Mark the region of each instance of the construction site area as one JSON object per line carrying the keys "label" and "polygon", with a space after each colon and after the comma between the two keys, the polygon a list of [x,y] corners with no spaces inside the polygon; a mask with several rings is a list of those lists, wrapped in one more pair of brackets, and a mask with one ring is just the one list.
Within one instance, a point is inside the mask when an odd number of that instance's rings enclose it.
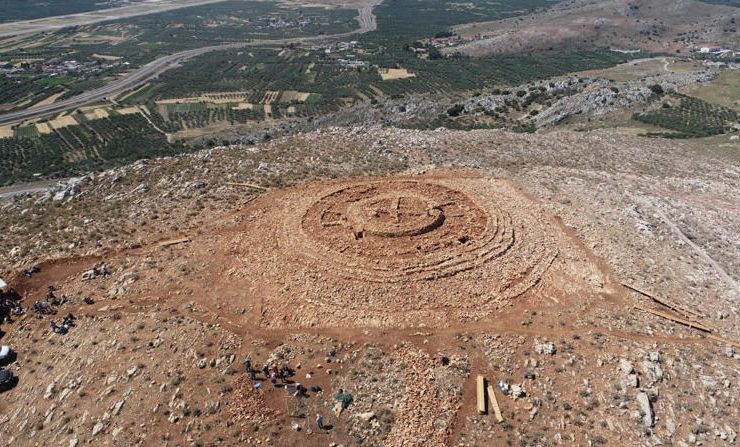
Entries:
{"label": "construction site area", "polygon": [[[4,321],[0,327],[0,342],[14,352],[3,365],[16,379],[0,396],[0,438],[9,445],[152,445],[357,446],[734,445],[739,425],[740,351],[737,300],[738,202],[727,193],[737,187],[739,170],[722,155],[697,152],[691,145],[606,132],[523,135],[499,131],[413,131],[346,128],[300,134],[252,146],[211,149],[192,154],[137,163],[3,201],[2,250],[9,262],[2,264]],[[11,215],[33,215],[42,226],[33,231]],[[690,153],[698,169],[687,169],[679,161]]]}

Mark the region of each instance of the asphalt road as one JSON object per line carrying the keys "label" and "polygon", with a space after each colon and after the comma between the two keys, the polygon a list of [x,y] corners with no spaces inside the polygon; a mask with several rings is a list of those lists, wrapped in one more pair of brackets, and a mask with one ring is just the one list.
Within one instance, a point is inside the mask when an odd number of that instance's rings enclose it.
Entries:
{"label": "asphalt road", "polygon": [[0,187],[0,200],[11,199],[16,196],[28,193],[40,192],[45,191],[55,185],[60,181],[64,181],[67,179],[56,179],[52,180],[42,180],[35,182],[19,184],[6,187]]}
{"label": "asphalt road", "polygon": [[253,46],[278,45],[334,39],[374,31],[377,27],[375,17],[371,10],[383,1],[377,0],[371,4],[359,10],[358,20],[360,24],[359,28],[350,32],[337,34],[297,38],[258,40],[209,46],[182,51],[158,58],[135,70],[99,88],[88,91],[67,99],[50,104],[8,113],[0,114],[0,125],[17,124],[27,120],[46,118],[70,109],[114,97],[126,91],[134,88],[189,59],[213,51],[235,49]]}

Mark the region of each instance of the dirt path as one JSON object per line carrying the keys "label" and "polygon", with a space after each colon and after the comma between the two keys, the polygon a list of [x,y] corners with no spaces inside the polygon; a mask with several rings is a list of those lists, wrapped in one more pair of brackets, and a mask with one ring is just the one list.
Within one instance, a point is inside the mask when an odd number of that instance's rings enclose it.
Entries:
{"label": "dirt path", "polygon": [[0,188],[0,200],[9,199],[22,194],[39,192],[44,191],[55,185],[57,183],[66,181],[66,179],[57,179],[53,180],[44,180],[36,182],[19,184]]}

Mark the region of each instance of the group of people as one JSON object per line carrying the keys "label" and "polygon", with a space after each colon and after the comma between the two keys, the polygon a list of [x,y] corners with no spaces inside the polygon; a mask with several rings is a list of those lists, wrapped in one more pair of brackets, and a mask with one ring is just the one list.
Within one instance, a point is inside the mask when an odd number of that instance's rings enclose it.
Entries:
{"label": "group of people", "polygon": [[0,322],[7,323],[11,322],[11,317],[14,315],[21,315],[24,311],[20,303],[21,296],[13,289],[11,288],[5,291],[0,290]]}
{"label": "group of people", "polygon": [[39,267],[35,265],[28,269],[22,269],[21,272],[21,276],[29,278],[31,278],[33,274],[40,272],[40,268]]}
{"label": "group of people", "polygon": [[[286,385],[290,382],[289,378],[295,376],[295,371],[286,365],[279,367],[274,363],[263,365],[262,370],[261,370],[265,379],[269,379],[273,385],[277,385],[277,381],[280,380]],[[258,380],[256,376],[257,372],[253,365],[251,358],[247,357],[243,363],[244,368],[246,373],[252,381]]]}
{"label": "group of people", "polygon": [[265,376],[269,378],[274,387],[279,379],[284,384],[288,384],[290,381],[290,377],[293,377],[295,375],[295,371],[286,365],[279,368],[276,364],[270,365],[263,365],[262,371]]}
{"label": "group of people", "polygon": [[[31,308],[35,314],[36,318],[41,319],[46,315],[55,315],[60,307],[65,304],[73,301],[65,295],[57,296],[57,290],[53,285],[49,285],[47,289],[45,300],[39,300],[34,302]],[[7,323],[11,322],[11,316],[16,316],[24,314],[26,310],[21,306],[20,302],[22,297],[16,290],[9,288],[4,290],[0,288],[0,322]],[[53,332],[62,335],[67,333],[74,325],[76,318],[73,314],[69,313],[62,320],[61,325],[55,320],[50,321],[50,327]],[[30,269],[25,269],[20,272],[22,276],[29,277],[41,270],[35,266]],[[99,273],[106,275],[111,273],[105,265]],[[91,298],[87,297],[83,301],[87,304],[95,304]]]}
{"label": "group of people", "polygon": [[56,320],[51,320],[50,325],[51,330],[55,333],[62,335],[66,334],[70,328],[74,326],[74,320],[77,318],[71,313],[64,317],[61,325],[57,325]]}
{"label": "group of people", "polygon": [[[307,397],[307,392],[318,393],[322,391],[321,387],[317,385],[313,385],[305,387],[299,383],[291,381],[290,378],[295,375],[295,371],[287,365],[280,367],[274,363],[264,364],[261,371],[265,380],[269,379],[274,387],[280,386],[285,388],[291,396],[298,397]],[[332,411],[338,416],[349,406],[353,399],[352,395],[339,388],[334,400],[335,404]],[[254,368],[251,357],[247,357],[243,363],[245,371],[254,384],[255,388],[261,388],[262,384],[257,377],[257,370]],[[320,414],[316,414],[315,423],[319,430],[327,430],[332,427],[324,425],[324,417]],[[278,380],[282,381],[282,384],[278,385]]]}
{"label": "group of people", "polygon": [[91,280],[99,276],[103,276],[105,279],[111,275],[111,271],[108,265],[104,264],[100,267],[97,263],[89,270],[83,273],[82,278],[83,281]]}
{"label": "group of people", "polygon": [[57,309],[64,304],[73,302],[65,294],[60,297],[56,296],[56,288],[53,286],[48,286],[46,298],[42,301],[36,301],[33,305],[33,309],[36,315],[36,318],[41,319],[45,315],[53,315],[57,313]]}

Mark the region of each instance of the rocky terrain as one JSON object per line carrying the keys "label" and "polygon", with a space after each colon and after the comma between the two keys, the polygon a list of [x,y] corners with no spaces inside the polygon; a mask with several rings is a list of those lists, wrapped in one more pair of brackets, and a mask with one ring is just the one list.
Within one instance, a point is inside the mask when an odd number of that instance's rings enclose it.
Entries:
{"label": "rocky terrain", "polygon": [[717,67],[697,65],[691,70],[672,71],[672,64],[688,62],[674,58],[649,58],[632,61],[617,69],[639,73],[639,67],[654,62],[661,66],[660,71],[624,80],[609,79],[603,73],[593,72],[542,80],[516,86],[497,88],[466,95],[430,96],[417,95],[393,99],[389,98],[376,104],[361,104],[311,120],[288,120],[276,126],[254,130],[251,135],[220,135],[223,140],[238,143],[263,141],[266,135],[286,135],[318,129],[329,126],[357,126],[378,125],[411,128],[426,128],[447,127],[464,129],[481,128],[500,128],[531,131],[542,128],[553,128],[564,122],[628,113],[656,106],[659,98],[650,87],[659,86],[666,93],[683,93],[702,85],[711,85],[722,69]]}
{"label": "rocky terrain", "polygon": [[[12,445],[392,445],[659,445],[732,445],[737,442],[740,375],[739,275],[740,145],[729,137],[716,137],[711,145],[646,138],[610,131],[517,134],[500,130],[422,131],[374,127],[333,127],[253,145],[216,148],[174,158],[152,160],[68,181],[49,191],[16,196],[0,205],[2,277],[22,295],[24,308],[44,298],[49,284],[71,299],[56,314],[35,318],[31,310],[1,325],[2,344],[10,344],[19,355],[8,367],[20,378],[17,387],[0,395],[0,436]],[[272,229],[255,227],[271,212],[270,201],[357,179],[440,181],[484,204],[465,178],[491,183],[509,182],[519,198],[497,206],[517,220],[516,203],[527,199],[562,241],[556,260],[537,285],[487,314],[470,307],[469,318],[455,312],[454,300],[479,300],[488,290],[466,290],[457,297],[444,288],[423,298],[449,308],[451,319],[404,318],[404,308],[389,307],[387,317],[368,307],[379,321],[363,320],[362,307],[348,315],[339,300],[311,312],[310,300],[344,296],[343,277],[289,254],[278,241],[272,254],[265,252]],[[296,371],[293,381],[320,388],[300,398],[262,378],[262,364],[287,364]],[[495,387],[505,422],[476,413],[475,378],[482,373]],[[682,316],[688,308],[711,333],[691,328],[659,315]],[[49,322],[69,313],[78,317],[65,336],[49,331]],[[303,282],[338,286],[316,297],[303,292],[294,272],[303,272]],[[330,411],[339,388],[352,395],[352,403],[339,415]],[[255,388],[240,363],[250,356],[262,387]],[[621,285],[630,284],[673,303],[670,309]],[[108,266],[111,275],[80,279],[94,264]],[[423,289],[415,278],[389,305]],[[18,273],[33,264],[41,270],[27,279]],[[314,415],[322,414],[330,431],[317,428]],[[312,325],[284,315],[317,316]],[[434,279],[424,288],[447,282]],[[432,180],[440,171],[448,180]]]}

